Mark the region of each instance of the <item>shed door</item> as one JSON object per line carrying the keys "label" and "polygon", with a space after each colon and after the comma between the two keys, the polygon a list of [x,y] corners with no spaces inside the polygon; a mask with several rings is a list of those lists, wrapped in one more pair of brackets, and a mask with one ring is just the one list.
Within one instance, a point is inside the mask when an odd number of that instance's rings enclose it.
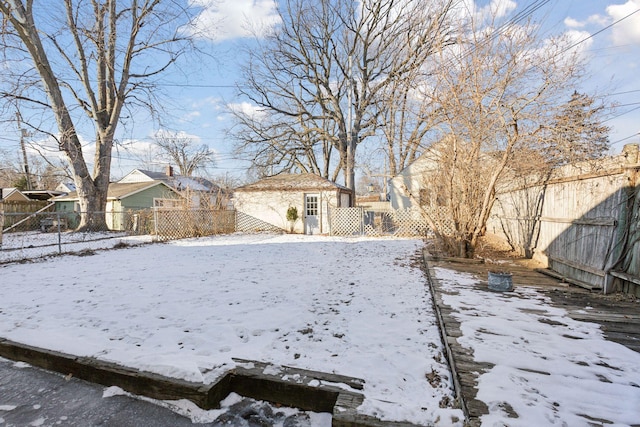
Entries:
{"label": "shed door", "polygon": [[319,209],[319,194],[305,194],[305,213],[304,220],[305,234],[320,234]]}

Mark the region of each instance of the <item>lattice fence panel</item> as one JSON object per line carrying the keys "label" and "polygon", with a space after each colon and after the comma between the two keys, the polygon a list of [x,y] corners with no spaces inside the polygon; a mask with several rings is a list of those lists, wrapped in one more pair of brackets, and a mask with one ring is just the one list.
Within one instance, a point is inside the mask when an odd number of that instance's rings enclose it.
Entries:
{"label": "lattice fence panel", "polygon": [[446,235],[453,235],[455,231],[455,225],[453,220],[452,215],[449,209],[443,206],[436,206],[432,207],[427,207],[423,208],[428,216],[429,215],[441,234]]}
{"label": "lattice fence panel", "polygon": [[163,210],[156,210],[154,214],[156,239],[161,241],[205,236],[210,235],[231,233],[235,231],[235,211],[225,210],[206,210],[208,209],[196,210],[165,209]]}
{"label": "lattice fence panel", "polygon": [[400,210],[378,211],[368,211],[360,207],[353,208],[341,208],[333,209],[330,216],[331,226],[331,235],[354,235],[363,234],[369,236],[393,236],[404,237],[423,236],[431,232],[426,216],[428,214],[432,220],[443,234],[451,234],[454,229],[453,221],[445,208],[439,207],[428,208],[424,210],[416,208]]}
{"label": "lattice fence panel", "polygon": [[272,224],[259,219],[242,212],[237,212],[236,221],[236,230],[242,232],[252,233],[257,232],[269,232],[280,233],[287,231]]}
{"label": "lattice fence panel", "polygon": [[390,235],[392,236],[396,227],[393,221],[393,211],[365,211],[364,216],[365,225],[364,227],[365,235],[374,237]]}
{"label": "lattice fence panel", "polygon": [[427,234],[430,229],[426,219],[420,210],[416,209],[406,209],[402,210],[396,210],[392,212],[392,221],[395,226],[395,230],[393,230],[393,236],[404,237],[423,236]]}
{"label": "lattice fence panel", "polygon": [[363,233],[363,225],[364,227],[363,214],[364,210],[360,207],[352,207],[348,208],[335,208],[330,211],[330,227],[332,235],[358,235]]}

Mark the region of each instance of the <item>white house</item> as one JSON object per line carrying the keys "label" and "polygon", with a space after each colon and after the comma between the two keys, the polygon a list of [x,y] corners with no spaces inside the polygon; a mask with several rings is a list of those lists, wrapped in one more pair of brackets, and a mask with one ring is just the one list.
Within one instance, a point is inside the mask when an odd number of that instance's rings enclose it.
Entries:
{"label": "white house", "polygon": [[422,155],[392,178],[389,182],[389,198],[392,209],[405,209],[410,208],[416,203],[420,203],[421,197],[424,198],[426,187],[425,176],[430,172],[436,169],[437,161],[437,154],[433,149],[428,149]]}
{"label": "white house", "polygon": [[307,173],[305,174],[282,174],[260,180],[254,183],[237,188],[234,197],[234,206],[237,211],[284,230],[289,230],[291,225],[287,219],[288,208],[296,207],[299,218],[293,225],[293,233],[321,234],[330,232],[329,217],[331,208],[344,207],[349,207],[354,194],[350,189],[330,181],[317,175]]}

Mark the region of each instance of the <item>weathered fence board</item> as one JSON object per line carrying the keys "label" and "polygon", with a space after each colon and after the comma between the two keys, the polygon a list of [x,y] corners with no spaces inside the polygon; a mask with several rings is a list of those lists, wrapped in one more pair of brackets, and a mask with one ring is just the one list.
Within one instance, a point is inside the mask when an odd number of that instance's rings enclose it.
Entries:
{"label": "weathered fence board", "polygon": [[535,185],[523,186],[499,193],[488,224],[488,230],[505,237],[510,244],[525,255],[538,257],[547,262],[550,268],[567,277],[608,292],[618,289],[640,294],[640,288],[634,289],[634,281],[621,279],[621,275],[611,276],[609,272],[618,272],[636,279],[640,277],[640,231],[638,227],[639,208],[638,145],[628,145],[621,156],[598,163],[585,164],[582,168],[568,167],[562,174]]}

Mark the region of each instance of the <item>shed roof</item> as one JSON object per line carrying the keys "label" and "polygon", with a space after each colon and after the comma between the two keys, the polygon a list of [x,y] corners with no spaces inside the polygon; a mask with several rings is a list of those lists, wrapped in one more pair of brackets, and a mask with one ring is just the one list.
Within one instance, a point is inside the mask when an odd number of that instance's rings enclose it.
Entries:
{"label": "shed roof", "polygon": [[45,201],[57,196],[64,195],[66,192],[55,190],[26,190],[22,192],[32,200],[38,200]]}
{"label": "shed roof", "polygon": [[[107,199],[110,200],[119,200],[133,195],[140,192],[158,185],[162,185],[171,191],[175,191],[175,190],[162,181],[148,181],[146,182],[124,183],[110,183],[108,188]],[[65,196],[57,197],[53,200],[58,201],[74,201],[79,199],[76,191],[74,191]]]}
{"label": "shed roof", "polygon": [[343,186],[317,175],[309,173],[301,174],[281,174],[270,177],[264,178],[256,182],[239,187],[235,190],[240,192],[267,191],[301,191],[310,190],[314,191],[325,190],[335,190],[350,191],[347,187]]}
{"label": "shed roof", "polygon": [[31,200],[18,189],[14,187],[8,188],[0,188],[0,200],[18,202],[16,201],[23,202],[27,202]]}

